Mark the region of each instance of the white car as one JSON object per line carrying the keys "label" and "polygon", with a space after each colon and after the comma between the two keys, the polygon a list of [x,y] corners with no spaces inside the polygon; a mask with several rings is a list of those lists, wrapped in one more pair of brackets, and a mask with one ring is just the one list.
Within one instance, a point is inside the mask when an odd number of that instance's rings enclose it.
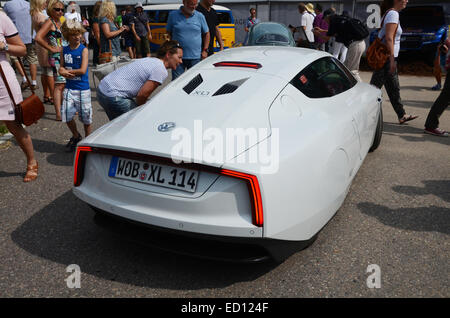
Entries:
{"label": "white car", "polygon": [[[79,143],[74,162],[74,194],[96,210],[103,225],[134,223],[152,229],[139,239],[155,246],[197,256],[245,261],[258,261],[270,258],[279,261],[312,243],[319,232],[335,214],[343,202],[353,179],[367,154],[379,146],[382,130],[381,91],[370,84],[358,82],[342,64],[326,52],[290,47],[243,47],[230,49],[209,57],[172,82],[145,104],[113,120]],[[141,227],[133,225],[127,235],[133,235]]]}

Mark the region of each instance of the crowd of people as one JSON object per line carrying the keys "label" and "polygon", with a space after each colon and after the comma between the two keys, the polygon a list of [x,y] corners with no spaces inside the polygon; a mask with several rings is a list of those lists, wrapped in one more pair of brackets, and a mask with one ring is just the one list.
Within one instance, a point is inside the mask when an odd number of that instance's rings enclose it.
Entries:
{"label": "crowd of people", "polygon": [[[358,20],[350,18],[346,12],[338,16],[334,7],[323,11],[321,5],[317,4],[315,8],[312,3],[299,3],[298,9],[301,16],[300,35],[298,46],[304,46],[326,51],[329,51],[328,44],[334,38],[333,47],[331,51],[335,58],[339,58],[343,63],[353,74],[357,80],[361,81],[359,74],[359,69],[361,58],[366,49],[365,39],[368,35],[361,26],[362,22]],[[397,67],[397,62],[400,49],[402,30],[398,13],[406,7],[408,0],[383,0],[381,4],[381,26],[377,35],[387,47],[389,52],[389,57],[382,68],[373,72],[370,83],[380,89],[384,86],[400,124],[416,119],[417,115],[407,114],[401,99]],[[448,105],[450,93],[447,80],[439,97],[431,108],[425,124],[424,133],[439,136],[448,136],[448,132],[440,129],[438,119]],[[450,40],[448,39],[437,47],[436,69],[441,70],[447,61],[445,68],[449,69],[448,51]],[[441,72],[436,72],[437,84],[431,89],[436,90],[441,89]]]}
{"label": "crowd of people", "polygon": [[[169,38],[160,47],[154,58],[150,56],[151,33],[148,24],[149,20],[140,2],[133,7],[129,6],[117,17],[114,1],[99,1],[94,5],[91,23],[83,16],[78,13],[76,3],[71,1],[66,11],[62,0],[11,0],[5,4],[3,12],[0,8],[0,65],[11,92],[7,91],[5,85],[0,85],[0,118],[14,136],[27,157],[27,167],[24,182],[32,181],[38,177],[38,164],[35,158],[31,137],[23,127],[15,121],[14,104],[22,101],[22,90],[29,88],[33,90],[38,89],[37,78],[39,64],[44,103],[54,104],[55,120],[65,122],[72,135],[67,145],[67,151],[72,152],[82,138],[74,119],[77,114],[84,127],[84,137],[92,132],[92,115],[91,92],[88,74],[89,56],[89,34],[91,34],[94,65],[116,60],[122,53],[120,38],[124,39],[125,47],[131,58],[140,58],[109,74],[100,83],[97,89],[97,98],[110,120],[146,102],[152,93],[168,77],[168,70],[172,69],[172,81],[179,77],[183,72],[214,53],[214,44],[216,40],[220,50],[224,49],[217,15],[212,6],[216,0],[184,0],[180,9],[170,12],[166,28]],[[339,16],[333,8],[323,11],[320,5],[299,3],[298,7],[301,17],[299,45],[319,50],[330,50],[330,39],[334,39],[332,51],[360,81],[359,70],[360,59],[366,48],[365,40],[349,29],[352,24],[345,22],[350,19],[346,13]],[[397,69],[397,61],[402,31],[398,14],[407,4],[408,0],[382,0],[382,23],[378,35],[388,47],[390,55],[382,69],[373,72],[370,83],[380,88],[385,86],[400,125],[419,116],[407,114],[401,100]],[[439,117],[448,105],[450,98],[450,80],[447,76],[441,93],[431,109],[425,123],[425,133],[440,136],[448,136],[447,132],[439,128]],[[245,27],[246,33],[254,25],[260,22],[256,15],[256,9],[251,8]],[[444,57],[447,61],[446,68],[450,70],[449,57],[450,38],[439,46],[439,53],[448,54]],[[30,68],[31,82],[27,82],[24,70],[16,58],[24,56]],[[23,78],[19,85],[12,63]]]}

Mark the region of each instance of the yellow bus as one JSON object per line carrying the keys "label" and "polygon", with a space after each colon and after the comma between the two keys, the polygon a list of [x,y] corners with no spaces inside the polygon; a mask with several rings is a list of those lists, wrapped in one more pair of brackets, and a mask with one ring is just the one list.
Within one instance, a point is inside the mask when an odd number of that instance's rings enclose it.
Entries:
{"label": "yellow bus", "polygon": [[[180,8],[181,4],[165,4],[163,5],[150,5],[144,6],[144,10],[148,15],[151,22],[149,24],[152,34],[152,40],[150,44],[151,50],[154,53],[159,47],[168,37],[166,29],[166,26],[169,13]],[[225,7],[217,5],[213,5],[213,7],[216,11],[219,19],[219,26],[224,44],[224,49],[232,47],[235,43],[235,25],[233,16],[231,10]],[[217,41],[215,41],[214,46],[215,51],[219,51],[219,46]]]}

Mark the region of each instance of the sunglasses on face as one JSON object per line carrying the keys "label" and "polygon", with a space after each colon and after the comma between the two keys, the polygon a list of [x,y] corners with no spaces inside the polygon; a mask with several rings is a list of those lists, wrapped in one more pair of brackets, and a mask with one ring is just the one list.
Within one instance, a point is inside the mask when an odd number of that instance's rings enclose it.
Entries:
{"label": "sunglasses on face", "polygon": [[65,10],[62,8],[53,8],[54,11],[58,12],[62,12]]}

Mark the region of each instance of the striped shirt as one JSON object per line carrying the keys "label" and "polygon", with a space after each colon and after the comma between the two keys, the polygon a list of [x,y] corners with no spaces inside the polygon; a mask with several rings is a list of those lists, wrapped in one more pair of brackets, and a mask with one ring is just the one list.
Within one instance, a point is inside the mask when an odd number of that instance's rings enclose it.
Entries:
{"label": "striped shirt", "polygon": [[120,68],[109,74],[104,78],[102,80],[99,85],[99,89],[105,96],[110,97],[135,98],[142,87],[147,81],[154,81],[162,84],[168,75],[167,69],[166,69],[161,59],[148,57],[135,60],[135,61]]}

